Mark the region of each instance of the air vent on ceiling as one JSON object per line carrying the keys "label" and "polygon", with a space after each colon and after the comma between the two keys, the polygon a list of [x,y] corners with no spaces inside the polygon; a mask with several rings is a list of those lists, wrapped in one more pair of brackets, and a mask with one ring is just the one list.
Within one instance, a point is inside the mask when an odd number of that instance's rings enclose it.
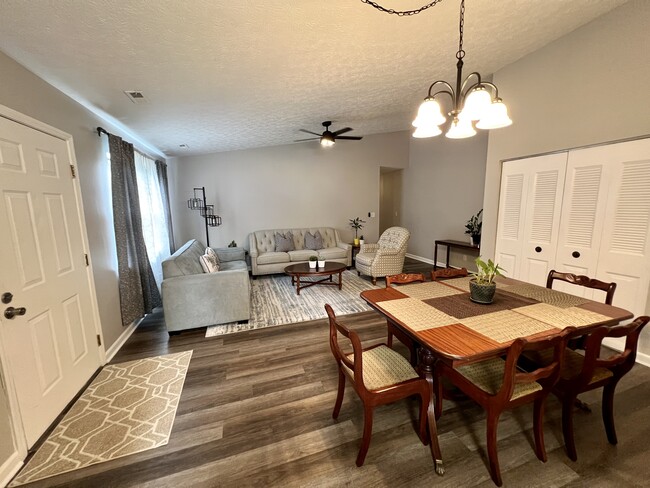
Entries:
{"label": "air vent on ceiling", "polygon": [[145,103],[149,102],[141,91],[124,91],[124,92],[131,101],[136,104]]}

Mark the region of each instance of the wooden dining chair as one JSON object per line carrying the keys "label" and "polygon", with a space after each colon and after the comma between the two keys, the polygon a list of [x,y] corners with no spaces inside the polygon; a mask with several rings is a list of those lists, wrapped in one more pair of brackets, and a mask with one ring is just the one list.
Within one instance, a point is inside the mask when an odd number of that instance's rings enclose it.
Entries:
{"label": "wooden dining chair", "polygon": [[[613,445],[617,444],[617,439],[613,414],[613,404],[615,388],[622,377],[631,370],[635,363],[639,335],[644,327],[650,320],[649,316],[643,316],[628,324],[615,326],[603,326],[596,329],[586,338],[584,355],[566,348],[559,381],[553,388],[553,393],[562,401],[562,419],[563,433],[567,454],[571,460],[577,461],[577,454],[573,430],[573,414],[578,394],[603,387],[602,406],[602,416],[608,440]],[[604,338],[619,338],[626,337],[625,350],[606,358],[601,357],[601,345]],[[552,360],[550,351],[537,351],[531,354],[526,353],[526,360],[534,359],[535,368],[547,364]]]}
{"label": "wooden dining chair", "polygon": [[[547,461],[543,433],[543,420],[545,400],[559,377],[562,359],[568,335],[576,328],[567,328],[560,334],[550,337],[529,341],[523,338],[515,340],[509,348],[505,359],[495,358],[453,368],[441,360],[437,362],[435,368],[434,383],[436,391],[436,400],[435,411],[438,418],[442,412],[442,379],[446,378],[468,396],[481,405],[487,411],[487,445],[490,475],[496,485],[501,487],[502,483],[497,452],[497,428],[500,415],[505,410],[529,403],[534,403],[534,434],[536,456],[543,462]],[[522,352],[543,350],[551,348],[552,359],[550,363],[529,372],[518,369],[517,363]]]}
{"label": "wooden dining chair", "polygon": [[617,285],[615,282],[608,283],[582,275],[577,275],[570,273],[564,273],[553,270],[551,270],[547,278],[546,288],[552,289],[553,281],[558,280],[588,288],[601,290],[606,292],[605,303],[611,306]]}
{"label": "wooden dining chair", "polygon": [[460,277],[468,277],[468,270],[465,268],[442,268],[440,269],[431,271],[431,280],[436,281]]}
{"label": "wooden dining chair", "polygon": [[[418,344],[413,341],[410,337],[403,332],[389,320],[387,320],[387,344],[391,349],[393,345],[393,336],[398,337],[396,338],[409,349],[411,365],[415,366],[417,363],[417,352]],[[392,284],[404,284],[427,281],[423,273],[402,273],[385,277],[387,289]]]}
{"label": "wooden dining chair", "polygon": [[[369,446],[372,432],[373,410],[375,406],[386,404],[415,395],[420,397],[419,437],[423,444],[427,445],[427,412],[429,404],[430,390],[427,381],[420,377],[404,357],[384,344],[377,345],[363,349],[358,334],[338,322],[330,305],[326,303],[325,308],[329,318],[330,330],[330,347],[338,366],[338,391],[333,413],[334,420],[338,417],[344,396],[346,377],[350,380],[363,404],[364,412],[364,427],[362,440],[356,463],[359,467],[363,465]],[[339,332],[352,343],[352,353],[344,353],[339,345],[338,336]]]}

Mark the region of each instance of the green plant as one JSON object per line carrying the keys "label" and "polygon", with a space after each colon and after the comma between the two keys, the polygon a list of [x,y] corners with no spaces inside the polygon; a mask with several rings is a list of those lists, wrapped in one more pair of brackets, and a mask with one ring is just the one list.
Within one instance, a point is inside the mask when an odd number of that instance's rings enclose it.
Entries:
{"label": "green plant", "polygon": [[364,240],[364,236],[362,234],[359,238],[360,240]]}
{"label": "green plant", "polygon": [[350,225],[355,231],[355,239],[358,238],[358,231],[361,230],[366,222],[361,219],[359,218],[361,217],[357,217],[353,219],[349,219]]}
{"label": "green plant", "polygon": [[237,247],[237,245],[235,241],[233,240],[229,245],[228,243],[228,247]]}
{"label": "green plant", "polygon": [[478,213],[470,218],[465,225],[466,229],[464,234],[468,234],[473,237],[481,236],[482,225],[482,221],[481,217],[483,209],[481,209]]}
{"label": "green plant", "polygon": [[309,257],[309,261],[317,261],[318,259],[318,257],[314,255],[313,255]]}
{"label": "green plant", "polygon": [[492,284],[495,278],[502,275],[501,271],[506,271],[490,259],[486,262],[479,257],[474,260],[477,266],[477,272],[471,274],[477,284],[484,285]]}

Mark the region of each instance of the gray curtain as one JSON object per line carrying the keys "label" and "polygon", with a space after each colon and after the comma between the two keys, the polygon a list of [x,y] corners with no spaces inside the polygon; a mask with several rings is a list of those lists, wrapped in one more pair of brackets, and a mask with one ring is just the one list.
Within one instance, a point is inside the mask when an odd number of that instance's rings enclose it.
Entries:
{"label": "gray curtain", "polygon": [[167,166],[165,162],[158,160],[155,161],[156,166],[158,181],[160,187],[167,224],[170,250],[170,254],[174,254],[175,250],[172,222],[170,204],[168,187]]}
{"label": "gray curtain", "polygon": [[121,310],[123,326],[127,326],[155,308],[161,306],[162,302],[149,261],[143,236],[135,166],[133,145],[110,133],[108,137],[111,162],[111,172],[114,224],[117,251]]}

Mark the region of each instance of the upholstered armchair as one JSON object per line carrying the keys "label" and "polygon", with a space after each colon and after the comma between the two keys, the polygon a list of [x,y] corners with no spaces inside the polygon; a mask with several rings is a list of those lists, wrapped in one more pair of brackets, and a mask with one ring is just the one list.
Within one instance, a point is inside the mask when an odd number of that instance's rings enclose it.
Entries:
{"label": "upholstered armchair", "polygon": [[360,246],[360,250],[356,257],[355,266],[359,275],[363,274],[371,276],[373,284],[376,284],[376,278],[391,275],[398,274],[402,272],[409,237],[410,233],[407,229],[399,227],[390,227],[384,231],[377,243],[363,244]]}

